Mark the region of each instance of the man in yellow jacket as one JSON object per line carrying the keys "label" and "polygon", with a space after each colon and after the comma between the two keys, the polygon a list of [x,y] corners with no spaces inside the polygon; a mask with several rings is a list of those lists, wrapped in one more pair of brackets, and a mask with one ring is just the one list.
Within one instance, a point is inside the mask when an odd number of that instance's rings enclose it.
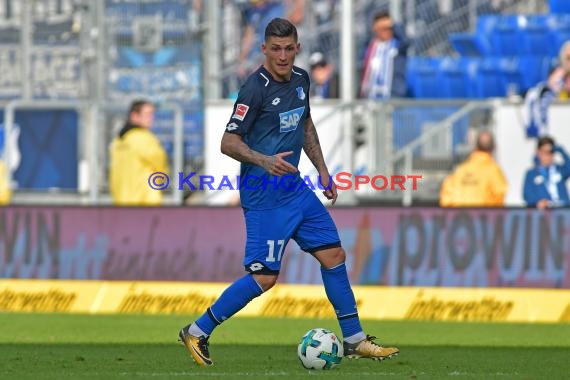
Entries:
{"label": "man in yellow jacket", "polygon": [[493,137],[491,133],[485,130],[478,135],[476,148],[465,162],[459,165],[456,170],[445,179],[440,190],[440,207],[504,207],[504,199],[508,189],[508,185],[502,170],[495,161],[492,155],[495,146]]}
{"label": "man in yellow jacket", "polygon": [[0,160],[0,205],[6,205],[10,204],[12,197],[12,192],[11,187],[7,180],[7,173],[9,169],[7,167],[3,160]]}
{"label": "man in yellow jacket", "polygon": [[155,109],[153,104],[144,100],[137,100],[130,105],[128,120],[112,143],[110,150],[110,174],[109,183],[113,204],[118,205],[138,206],[161,205],[163,197],[162,191],[152,189],[148,182],[151,174],[157,172],[161,172],[168,175],[168,159],[166,153],[157,137],[150,130],[153,122]]}

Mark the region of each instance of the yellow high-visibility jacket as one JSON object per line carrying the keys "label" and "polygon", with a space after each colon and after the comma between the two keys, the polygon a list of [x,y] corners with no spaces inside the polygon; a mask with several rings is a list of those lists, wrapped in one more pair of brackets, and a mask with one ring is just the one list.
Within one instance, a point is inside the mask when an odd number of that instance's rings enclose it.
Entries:
{"label": "yellow high-visibility jacket", "polygon": [[471,154],[467,160],[458,166],[456,170],[445,179],[440,190],[440,207],[504,207],[504,199],[508,189],[508,185],[505,177],[501,169],[489,153],[476,151]]}
{"label": "yellow high-visibility jacket", "polygon": [[0,205],[7,205],[11,202],[12,194],[11,188],[9,184],[6,179],[8,169],[5,163],[0,159]]}
{"label": "yellow high-visibility jacket", "polygon": [[162,172],[168,175],[168,160],[167,155],[156,136],[151,131],[144,128],[135,127],[126,132],[122,137],[118,137],[113,140],[110,150],[110,168],[109,183],[113,204],[118,205],[140,206],[155,205],[161,205],[163,197],[163,191],[153,189],[149,184],[149,176],[155,172]]}

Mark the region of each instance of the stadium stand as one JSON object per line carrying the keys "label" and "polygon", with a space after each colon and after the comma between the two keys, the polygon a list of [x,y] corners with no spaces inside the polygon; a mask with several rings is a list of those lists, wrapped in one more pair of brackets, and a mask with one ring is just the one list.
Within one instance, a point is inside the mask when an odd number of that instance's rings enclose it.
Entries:
{"label": "stadium stand", "polygon": [[[459,32],[449,34],[449,43],[459,56],[452,55],[431,57],[420,56],[410,57],[408,65],[408,85],[412,89],[411,95],[416,98],[471,98],[504,97],[514,93],[524,95],[528,89],[547,77],[552,61],[556,59],[559,49],[565,41],[570,40],[570,2],[560,1],[550,1],[550,14],[490,14],[480,15],[477,20],[476,29],[473,33]],[[434,86],[435,82],[444,85]]]}
{"label": "stadium stand", "polygon": [[[201,68],[200,55],[201,43],[198,36],[188,26],[188,16],[192,9],[192,0],[169,0],[160,2],[136,3],[118,1],[109,3],[106,8],[107,22],[111,26],[112,46],[117,51],[112,56],[117,58],[112,60],[109,92],[111,97],[118,98],[140,93],[152,93],[155,99],[173,101],[182,105],[186,111],[184,117],[184,152],[186,161],[202,160],[203,150],[203,101],[201,93]],[[171,158],[173,153],[172,114],[168,112],[159,112],[156,116],[156,132]]]}

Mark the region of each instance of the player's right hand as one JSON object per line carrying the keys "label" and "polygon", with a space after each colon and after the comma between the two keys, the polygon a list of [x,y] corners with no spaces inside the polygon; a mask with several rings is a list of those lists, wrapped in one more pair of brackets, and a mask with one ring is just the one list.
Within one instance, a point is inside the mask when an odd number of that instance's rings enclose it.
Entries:
{"label": "player's right hand", "polygon": [[288,173],[295,173],[298,171],[297,168],[290,163],[285,160],[284,157],[290,156],[294,151],[284,152],[278,153],[272,156],[268,156],[264,167],[270,175],[282,176]]}

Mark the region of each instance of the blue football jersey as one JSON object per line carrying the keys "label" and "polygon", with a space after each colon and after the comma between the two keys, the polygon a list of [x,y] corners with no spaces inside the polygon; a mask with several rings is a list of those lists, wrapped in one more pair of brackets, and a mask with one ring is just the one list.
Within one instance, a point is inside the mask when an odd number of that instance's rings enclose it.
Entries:
{"label": "blue football jersey", "polygon": [[[284,158],[294,166],[298,166],[304,142],[305,121],[310,114],[309,95],[310,82],[308,72],[294,65],[290,81],[282,82],[275,81],[264,67],[260,66],[246,81],[241,88],[234,106],[232,115],[226,126],[226,132],[239,134],[247,145],[253,150],[269,156],[292,150],[293,154]],[[305,191],[309,188],[302,180],[299,172],[281,177],[273,177],[262,167],[248,163],[241,163],[240,178],[240,194],[242,206],[247,209],[269,209],[274,208],[299,196],[299,191]]]}

